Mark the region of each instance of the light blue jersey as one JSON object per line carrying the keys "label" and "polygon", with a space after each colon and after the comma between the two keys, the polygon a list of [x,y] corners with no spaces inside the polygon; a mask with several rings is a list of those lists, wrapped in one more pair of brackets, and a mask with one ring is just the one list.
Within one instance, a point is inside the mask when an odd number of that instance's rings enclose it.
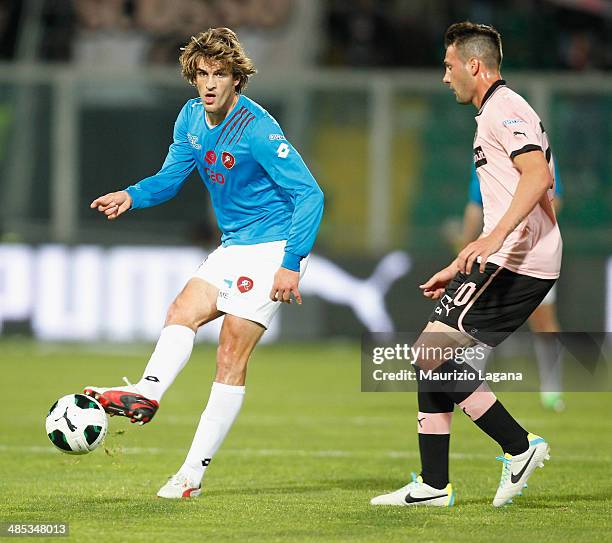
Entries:
{"label": "light blue jersey", "polygon": [[300,262],[312,249],[322,216],[323,208],[323,194],[298,152],[286,139],[278,123],[267,111],[246,96],[240,95],[236,104],[223,122],[212,128],[206,123],[204,106],[199,98],[189,100],[178,115],[174,130],[174,139],[162,168],[157,174],[142,180],[126,189],[132,198],[132,209],[156,206],[174,197],[195,167],[209,191],[224,245],[248,245],[286,239],[285,255],[281,266],[299,272]]}
{"label": "light blue jersey", "polygon": [[[483,204],[479,181],[476,171],[476,166],[472,161],[471,174],[468,192],[468,201],[482,207]],[[555,196],[561,196],[563,189],[556,162],[554,162],[555,188]]]}

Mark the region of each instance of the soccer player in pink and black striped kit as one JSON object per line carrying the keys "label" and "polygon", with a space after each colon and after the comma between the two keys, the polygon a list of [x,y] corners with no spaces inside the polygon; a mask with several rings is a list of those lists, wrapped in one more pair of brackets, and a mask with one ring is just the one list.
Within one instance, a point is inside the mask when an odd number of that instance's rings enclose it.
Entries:
{"label": "soccer player in pink and black striped kit", "polygon": [[[537,114],[521,96],[507,87],[500,74],[502,49],[500,34],[491,26],[462,22],[450,26],[445,33],[445,74],[443,80],[454,92],[458,103],[477,107],[474,158],[483,198],[484,228],[480,238],[468,244],[451,264],[421,285],[424,295],[439,301],[416,345],[457,349],[476,345],[493,348],[520,326],[539,305],[558,278],[561,264],[562,241],[552,204],[555,183],[552,155],[545,130]],[[454,503],[455,493],[449,481],[448,461],[451,419],[456,404],[502,448],[502,476],[493,501],[494,506],[505,505],[522,492],[528,478],[549,456],[549,445],[542,437],[529,433],[512,417],[482,380],[434,386],[420,377],[418,395],[419,411],[417,424],[422,467],[421,474],[399,490],[372,499],[372,505],[422,505],[449,506]],[[452,360],[416,360],[417,368],[448,374],[465,371],[467,366]]]}

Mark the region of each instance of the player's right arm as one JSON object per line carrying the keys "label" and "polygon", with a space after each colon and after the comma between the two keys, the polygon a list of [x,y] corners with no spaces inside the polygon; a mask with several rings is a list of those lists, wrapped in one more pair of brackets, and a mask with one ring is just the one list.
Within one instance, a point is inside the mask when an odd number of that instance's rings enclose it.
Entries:
{"label": "player's right arm", "polygon": [[97,198],[90,204],[90,208],[95,209],[106,215],[108,220],[113,220],[115,219],[125,212],[130,209],[133,200],[127,191],[119,191],[117,192],[113,192]]}
{"label": "player's right arm", "polygon": [[419,287],[422,291],[424,296],[435,300],[440,298],[444,292],[448,284],[455,276],[459,270],[456,258],[450,265],[435,274],[427,281],[423,284],[419,285]]}
{"label": "player's right arm", "polygon": [[174,128],[173,142],[170,146],[167,156],[161,169],[154,175],[144,179],[122,191],[110,193],[95,199],[90,206],[105,214],[109,220],[115,219],[129,209],[145,208],[158,205],[170,199],[176,195],[195,166],[195,160],[187,134],[188,126],[188,116],[192,107],[192,102],[187,102],[177,117]]}

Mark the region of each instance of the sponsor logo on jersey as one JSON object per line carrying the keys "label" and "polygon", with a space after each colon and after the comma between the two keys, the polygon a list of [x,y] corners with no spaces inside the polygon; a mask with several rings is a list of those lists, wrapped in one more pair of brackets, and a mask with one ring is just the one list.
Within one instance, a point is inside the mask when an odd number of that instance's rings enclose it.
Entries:
{"label": "sponsor logo on jersey", "polygon": [[215,163],[217,158],[216,153],[212,150],[210,150],[205,153],[205,160],[207,163],[211,165]]}
{"label": "sponsor logo on jersey", "polygon": [[477,146],[479,147],[474,148],[473,153],[474,151],[474,159],[475,167],[477,168],[486,164],[487,164],[487,160],[483,150],[481,146]]}
{"label": "sponsor logo on jersey", "polygon": [[526,122],[521,119],[517,119],[516,118],[512,119],[508,119],[503,121],[503,125],[506,126],[517,124],[525,123]]}
{"label": "sponsor logo on jersey", "polygon": [[203,169],[210,180],[212,184],[216,184],[223,185],[225,184],[225,179],[223,175],[223,174],[216,172],[211,169],[207,167]]}
{"label": "sponsor logo on jersey", "polygon": [[191,145],[194,149],[201,150],[202,146],[198,142],[198,136],[193,135],[189,133],[187,133],[188,140]]}
{"label": "sponsor logo on jersey", "polygon": [[278,157],[283,159],[285,158],[289,155],[290,149],[289,145],[286,143],[281,143],[278,148],[276,152],[276,153]]}
{"label": "sponsor logo on jersey", "polygon": [[269,138],[269,141],[282,141],[286,140],[285,136],[282,134],[270,134],[268,138]]}
{"label": "sponsor logo on jersey", "polygon": [[238,278],[237,283],[237,287],[240,292],[243,293],[250,291],[253,287],[254,283],[253,280],[245,276],[242,276]]}
{"label": "sponsor logo on jersey", "polygon": [[228,169],[232,169],[235,164],[235,157],[230,153],[225,151],[223,152],[222,153],[222,162],[224,166]]}

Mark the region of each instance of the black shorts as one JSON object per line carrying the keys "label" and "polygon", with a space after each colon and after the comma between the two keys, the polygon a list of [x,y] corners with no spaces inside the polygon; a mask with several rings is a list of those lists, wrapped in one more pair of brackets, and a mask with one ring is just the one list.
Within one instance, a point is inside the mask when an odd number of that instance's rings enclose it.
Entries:
{"label": "black shorts", "polygon": [[482,343],[493,347],[499,344],[524,323],[531,314],[538,306],[555,283],[556,279],[542,279],[516,273],[492,263],[486,264],[485,271],[480,273],[478,264],[474,263],[471,274],[458,273],[449,284],[430,317],[429,322],[440,321]]}

